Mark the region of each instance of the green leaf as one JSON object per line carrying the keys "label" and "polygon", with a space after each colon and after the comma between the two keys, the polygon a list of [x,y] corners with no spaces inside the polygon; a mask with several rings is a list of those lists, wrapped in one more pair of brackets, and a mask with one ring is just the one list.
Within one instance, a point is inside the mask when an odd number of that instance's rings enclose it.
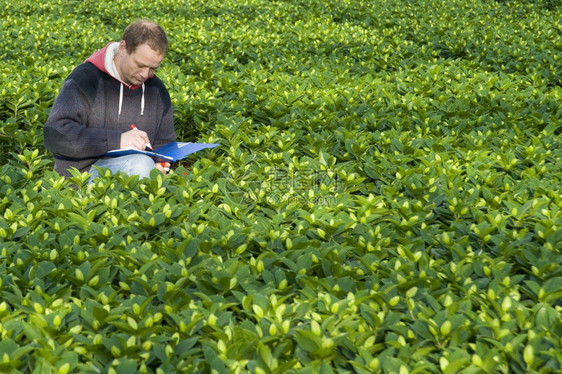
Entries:
{"label": "green leaf", "polygon": [[321,344],[321,338],[310,331],[306,330],[297,330],[295,338],[297,343],[298,347],[308,353],[313,353],[319,351]]}

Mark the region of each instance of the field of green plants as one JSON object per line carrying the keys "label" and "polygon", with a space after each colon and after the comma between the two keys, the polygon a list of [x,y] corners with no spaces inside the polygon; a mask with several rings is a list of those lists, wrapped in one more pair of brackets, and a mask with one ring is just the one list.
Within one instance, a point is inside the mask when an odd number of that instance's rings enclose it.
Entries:
{"label": "field of green plants", "polygon": [[[43,1],[21,0],[0,6],[0,363],[1,373],[453,373],[558,373],[562,372],[562,8],[561,0],[272,0]],[[110,41],[118,41],[126,24],[138,18],[156,19],[167,30],[171,48],[157,74],[170,88],[179,140],[220,143],[219,147],[190,156],[165,177],[156,171],[151,179],[106,174],[88,186],[86,174],[64,179],[53,172],[52,155],[43,148],[42,129],[59,88],[73,67]]]}

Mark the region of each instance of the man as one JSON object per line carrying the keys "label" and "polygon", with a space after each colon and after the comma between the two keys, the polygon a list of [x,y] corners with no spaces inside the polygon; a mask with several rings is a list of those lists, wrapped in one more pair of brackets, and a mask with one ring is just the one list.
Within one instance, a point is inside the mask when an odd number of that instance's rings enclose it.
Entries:
{"label": "man", "polygon": [[62,175],[70,176],[69,169],[75,168],[82,172],[91,171],[93,180],[97,175],[97,171],[93,166],[109,168],[113,173],[122,171],[130,175],[149,176],[154,167],[165,173],[170,163],[156,163],[148,156],[139,154],[110,158],[102,157],[107,151],[131,147],[141,150],[157,148],[175,140],[173,121],[173,110],[169,94],[162,82],[154,73],[164,58],[168,45],[166,33],[157,23],[146,20],[138,20],[126,27],[121,42],[112,42],[90,56],[86,61],[75,68],[66,80],[56,99],[44,128],[44,145],[54,154],[55,170]]}

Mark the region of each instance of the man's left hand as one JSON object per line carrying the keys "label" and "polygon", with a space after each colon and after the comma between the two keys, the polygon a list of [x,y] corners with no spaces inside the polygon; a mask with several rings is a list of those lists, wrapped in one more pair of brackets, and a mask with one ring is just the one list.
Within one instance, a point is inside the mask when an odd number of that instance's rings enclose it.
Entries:
{"label": "man's left hand", "polygon": [[164,174],[167,174],[169,170],[171,164],[168,162],[156,162],[154,166]]}

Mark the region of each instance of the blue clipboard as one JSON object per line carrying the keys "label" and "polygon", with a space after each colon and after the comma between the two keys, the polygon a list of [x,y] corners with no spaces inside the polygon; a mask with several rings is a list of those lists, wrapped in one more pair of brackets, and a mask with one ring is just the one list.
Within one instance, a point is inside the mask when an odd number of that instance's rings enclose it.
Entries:
{"label": "blue clipboard", "polygon": [[133,154],[144,154],[153,158],[157,161],[169,161],[171,162],[178,161],[185,158],[189,155],[204,149],[208,149],[213,148],[219,145],[214,143],[202,143],[180,142],[171,142],[166,145],[152,151],[144,151],[132,148],[121,149],[110,151],[104,154],[104,157],[118,157]]}

